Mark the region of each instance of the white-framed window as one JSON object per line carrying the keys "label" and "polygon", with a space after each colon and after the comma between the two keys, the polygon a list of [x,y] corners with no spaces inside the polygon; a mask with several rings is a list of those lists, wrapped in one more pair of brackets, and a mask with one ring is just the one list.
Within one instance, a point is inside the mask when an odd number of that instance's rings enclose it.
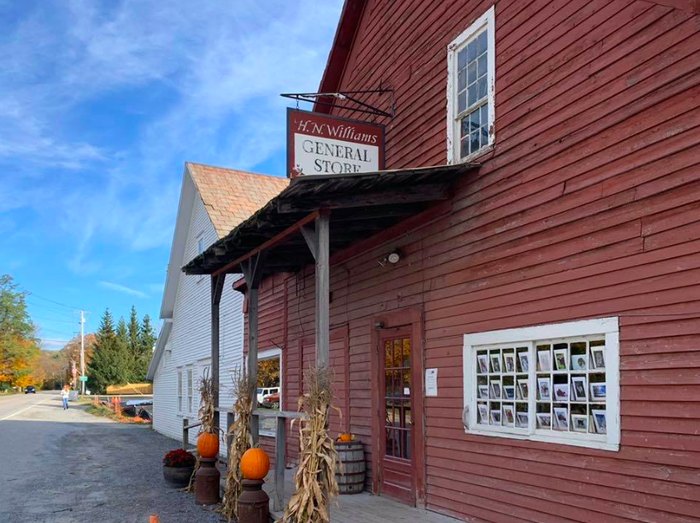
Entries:
{"label": "white-framed window", "polygon": [[205,250],[205,245],[203,236],[200,235],[197,240],[197,255],[198,255],[202,254]]}
{"label": "white-framed window", "polygon": [[183,372],[180,367],[177,371],[177,397],[178,413],[183,413]]}
{"label": "white-framed window", "polygon": [[448,45],[447,127],[448,145],[448,163],[458,163],[467,159],[491,146],[495,139],[495,5]]}
{"label": "white-framed window", "polygon": [[192,414],[193,410],[193,397],[194,387],[193,376],[194,372],[192,367],[188,367],[186,370],[186,375],[187,381],[186,379],[187,393],[187,412]]}
{"label": "white-framed window", "polygon": [[[282,367],[282,356],[280,348],[274,348],[261,351],[258,354],[258,380],[256,393],[256,397],[259,408],[282,410],[282,387],[281,378],[283,370]],[[276,436],[276,422],[275,418],[260,418],[259,434],[272,437]]]}
{"label": "white-framed window", "polygon": [[465,431],[469,433],[575,445],[607,450],[618,450],[620,439],[619,390],[619,330],[617,317],[605,318],[469,334],[464,336],[463,364],[464,369]]}

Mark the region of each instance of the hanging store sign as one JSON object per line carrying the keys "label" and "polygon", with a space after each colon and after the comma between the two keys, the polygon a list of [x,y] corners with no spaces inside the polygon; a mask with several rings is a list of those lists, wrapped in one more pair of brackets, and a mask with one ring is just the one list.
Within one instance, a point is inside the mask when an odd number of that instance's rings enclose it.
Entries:
{"label": "hanging store sign", "polygon": [[382,125],[335,117],[324,114],[298,110],[289,108],[287,115],[287,153],[288,177],[293,178],[300,175],[328,175],[379,171],[384,168],[384,129]]}

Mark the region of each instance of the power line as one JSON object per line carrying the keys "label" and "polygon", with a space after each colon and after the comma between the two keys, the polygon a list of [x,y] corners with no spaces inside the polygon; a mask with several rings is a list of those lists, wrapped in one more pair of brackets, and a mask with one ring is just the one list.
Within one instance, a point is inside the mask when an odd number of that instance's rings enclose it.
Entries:
{"label": "power line", "polygon": [[44,318],[33,316],[31,318],[33,322],[35,321],[53,323],[77,324],[81,323],[77,320],[66,320],[56,319]]}
{"label": "power line", "polygon": [[80,308],[69,305],[44,297],[32,292],[28,292],[27,294],[34,297],[54,304],[77,312],[80,311]]}
{"label": "power line", "polygon": [[70,311],[70,312],[66,309],[50,304],[46,303],[37,303],[31,300],[26,300],[27,305],[28,305],[32,308],[37,308],[44,312],[69,316],[74,314],[78,311]]}

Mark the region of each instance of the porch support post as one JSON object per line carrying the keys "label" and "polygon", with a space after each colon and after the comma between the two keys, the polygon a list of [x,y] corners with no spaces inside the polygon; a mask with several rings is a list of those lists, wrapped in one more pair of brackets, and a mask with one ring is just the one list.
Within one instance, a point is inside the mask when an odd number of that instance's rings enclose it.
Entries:
{"label": "porch support post", "polygon": [[[248,291],[248,349],[247,366],[248,374],[251,384],[251,393],[253,404],[253,410],[257,409],[257,371],[258,349],[258,293],[260,282],[262,278],[262,269],[264,252],[260,252],[250,258],[241,264]],[[258,417],[254,415],[251,420],[251,433],[254,443],[257,443],[259,438],[259,422]]]}
{"label": "porch support post", "polygon": [[219,428],[219,376],[220,354],[220,303],[222,295],[225,278],[225,274],[219,275],[212,275],[211,280],[211,377],[214,388],[213,393],[214,415],[214,426]]}
{"label": "porch support post", "polygon": [[315,272],[316,304],[315,326],[316,330],[316,363],[319,368],[328,367],[329,356],[330,334],[329,308],[330,300],[329,247],[329,212],[322,212],[316,219],[316,250],[315,254],[316,262]]}

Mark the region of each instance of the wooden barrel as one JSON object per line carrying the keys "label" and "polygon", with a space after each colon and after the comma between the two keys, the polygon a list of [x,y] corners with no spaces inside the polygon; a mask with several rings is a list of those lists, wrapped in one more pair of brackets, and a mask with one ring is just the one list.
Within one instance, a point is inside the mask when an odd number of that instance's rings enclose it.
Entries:
{"label": "wooden barrel", "polygon": [[336,470],[336,477],[340,494],[355,494],[360,493],[364,490],[365,478],[365,461],[363,444],[358,441],[352,441],[350,442],[336,442],[335,445],[339,458],[339,463]]}

